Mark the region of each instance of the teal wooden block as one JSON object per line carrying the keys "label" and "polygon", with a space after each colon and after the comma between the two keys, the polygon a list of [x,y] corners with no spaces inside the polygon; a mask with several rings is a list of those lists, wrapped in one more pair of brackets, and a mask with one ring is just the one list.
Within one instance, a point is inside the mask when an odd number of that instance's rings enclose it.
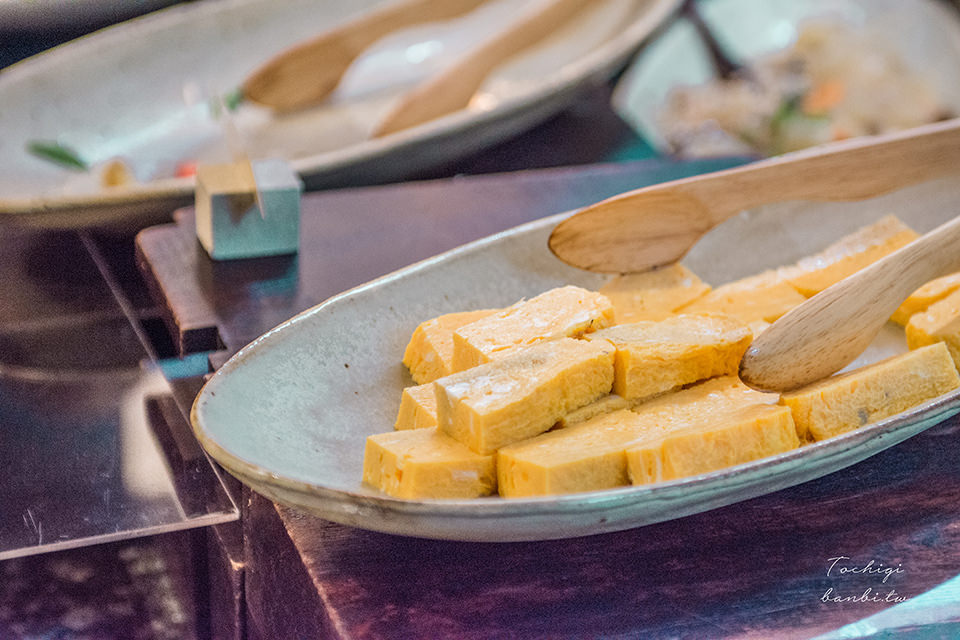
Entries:
{"label": "teal wooden block", "polygon": [[[195,201],[197,238],[213,260],[226,260],[297,253],[299,247],[300,201],[303,183],[288,163],[279,159],[265,159],[250,163],[240,162],[231,164],[202,166],[198,168]],[[254,186],[254,178],[266,213],[261,215]]]}

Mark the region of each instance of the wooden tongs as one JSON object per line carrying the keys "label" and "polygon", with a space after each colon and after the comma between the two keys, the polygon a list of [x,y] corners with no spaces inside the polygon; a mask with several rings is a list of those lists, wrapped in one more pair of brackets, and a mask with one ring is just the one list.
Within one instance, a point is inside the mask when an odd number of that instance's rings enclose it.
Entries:
{"label": "wooden tongs", "polygon": [[[319,104],[336,88],[346,70],[360,54],[376,41],[391,32],[419,24],[458,17],[475,9],[488,0],[404,0],[364,15],[280,53],[252,73],[241,85],[244,98],[281,112],[295,111]],[[589,4],[588,0],[540,0],[511,23],[454,62],[438,75],[428,79],[405,96],[377,126],[373,136],[384,135],[416,125],[466,107],[472,97],[489,73],[505,60],[548,36]]]}
{"label": "wooden tongs", "polygon": [[[684,179],[629,192],[592,205],[560,223],[550,236],[549,247],[564,262],[586,270],[615,273],[644,271],[680,260],[707,231],[741,211],[767,204],[792,200],[840,201],[865,199],[948,174],[960,174],[960,118],[902,132],[826,145],[788,154],[730,170]],[[957,218],[822,292],[787,313],[759,336],[741,362],[741,376],[749,385],[776,392],[795,388],[829,375],[842,368],[863,351],[899,304],[916,288],[935,277],[960,270],[960,218]]]}

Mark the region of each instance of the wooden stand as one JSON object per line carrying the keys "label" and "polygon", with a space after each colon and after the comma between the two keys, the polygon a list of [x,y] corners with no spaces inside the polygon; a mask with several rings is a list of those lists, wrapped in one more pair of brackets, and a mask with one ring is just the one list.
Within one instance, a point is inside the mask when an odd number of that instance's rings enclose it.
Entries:
{"label": "wooden stand", "polygon": [[[862,463],[817,481],[707,513],[619,533],[539,543],[485,544],[446,542],[385,535],[337,525],[277,505],[249,491],[244,491],[242,526],[243,576],[230,577],[244,586],[247,637],[390,638],[592,637],[809,638],[892,606],[882,600],[891,592],[911,598],[960,573],[960,466],[956,464],[959,423],[955,418]],[[146,229],[138,238],[138,259],[181,350],[237,349],[274,325],[337,292],[456,245],[523,222],[592,202],[622,190],[717,167],[648,162],[459,179],[309,195],[304,197],[300,256],[213,264],[196,242],[190,210],[179,211],[177,224]],[[836,572],[837,567],[863,566],[869,562],[902,568],[883,584],[881,575]],[[822,602],[831,587],[833,596],[861,596],[869,588],[875,601]],[[828,575],[832,558],[842,557],[834,571]]]}

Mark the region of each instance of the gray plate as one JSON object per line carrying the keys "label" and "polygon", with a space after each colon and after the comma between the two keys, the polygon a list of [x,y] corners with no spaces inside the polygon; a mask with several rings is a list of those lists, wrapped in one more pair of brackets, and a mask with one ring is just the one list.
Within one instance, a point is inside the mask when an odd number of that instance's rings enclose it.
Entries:
{"label": "gray plate", "polygon": [[[693,514],[789,487],[847,467],[918,433],[960,411],[960,392],[953,392],[877,424],[788,453],[717,472],[656,485],[545,498],[405,501],[386,497],[360,483],[365,437],[392,429],[402,387],[412,383],[400,361],[405,344],[418,322],[445,312],[505,305],[567,282],[595,288],[604,278],[565,266],[549,252],[545,240],[563,214],[512,229],[417,264],[337,296],[289,320],[244,348],[212,377],[194,404],[192,422],[202,444],[223,466],[255,490],[275,500],[343,524],[404,535],[472,541],[513,541],[564,538],[620,530]],[[960,179],[937,181],[864,202],[836,204],[788,203],[745,213],[708,234],[685,261],[696,272],[714,285],[803,257],[843,235],[892,211],[919,231],[926,231],[960,211]],[[867,363],[906,350],[901,329],[890,326],[855,364]]]}

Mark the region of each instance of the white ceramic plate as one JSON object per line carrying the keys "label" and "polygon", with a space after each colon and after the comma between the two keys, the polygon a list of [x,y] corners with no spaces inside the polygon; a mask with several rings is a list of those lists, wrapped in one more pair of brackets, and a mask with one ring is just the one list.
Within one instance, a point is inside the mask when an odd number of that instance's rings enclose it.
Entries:
{"label": "white ceramic plate", "polygon": [[[791,46],[802,23],[814,20],[832,20],[871,30],[915,72],[922,75],[955,113],[960,113],[960,84],[956,81],[960,60],[960,14],[937,0],[708,0],[699,4],[705,20],[716,37],[736,61],[747,61]],[[660,130],[657,117],[673,87],[703,84],[714,78],[710,55],[688,19],[680,18],[648,45],[625,72],[616,89],[612,104],[618,114],[659,151],[669,153],[670,149]]]}
{"label": "white ceramic plate", "polygon": [[[175,7],[107,29],[17,64],[0,74],[2,137],[0,141],[0,219],[63,227],[99,224],[118,219],[164,215],[193,198],[193,178],[174,178],[176,165],[184,160],[229,161],[220,124],[211,117],[209,98],[233,91],[250,71],[276,52],[375,6],[379,0],[215,0]],[[488,78],[468,109],[380,139],[369,139],[374,126],[404,91],[515,16],[519,0],[493,0],[468,16],[442,25],[424,26],[387,37],[356,62],[327,104],[280,118],[252,105],[242,105],[233,117],[250,157],[280,157],[291,161],[310,189],[394,180],[484,148],[528,128],[562,108],[586,82],[603,82],[676,8],[680,0],[605,0],[562,29],[501,67]],[[87,173],[66,170],[28,154],[26,145],[35,140],[52,140],[72,149],[96,167],[115,157],[125,158],[140,182],[135,187],[100,188],[97,170]]]}
{"label": "white ceramic plate", "polygon": [[[562,214],[516,228],[412,266],[335,297],[291,319],[244,348],[212,377],[195,402],[191,421],[203,446],[228,470],[257,491],[273,499],[343,524],[406,535],[460,540],[505,541],[563,538],[620,530],[700,512],[785,488],[849,466],[929,427],[960,410],[960,392],[955,392],[876,424],[778,456],[705,475],[654,485],[544,498],[406,501],[387,497],[360,483],[365,436],[392,429],[402,388],[413,383],[400,361],[404,347],[418,322],[454,310],[502,306],[565,283],[596,287],[604,278],[565,266],[547,250],[547,236]],[[927,231],[960,210],[960,179],[938,181],[860,203],[828,204],[790,203],[745,213],[706,235],[684,262],[714,285],[793,261],[827,245],[839,237],[892,211],[919,231]],[[858,366],[906,350],[902,329],[889,326],[854,365]]]}

